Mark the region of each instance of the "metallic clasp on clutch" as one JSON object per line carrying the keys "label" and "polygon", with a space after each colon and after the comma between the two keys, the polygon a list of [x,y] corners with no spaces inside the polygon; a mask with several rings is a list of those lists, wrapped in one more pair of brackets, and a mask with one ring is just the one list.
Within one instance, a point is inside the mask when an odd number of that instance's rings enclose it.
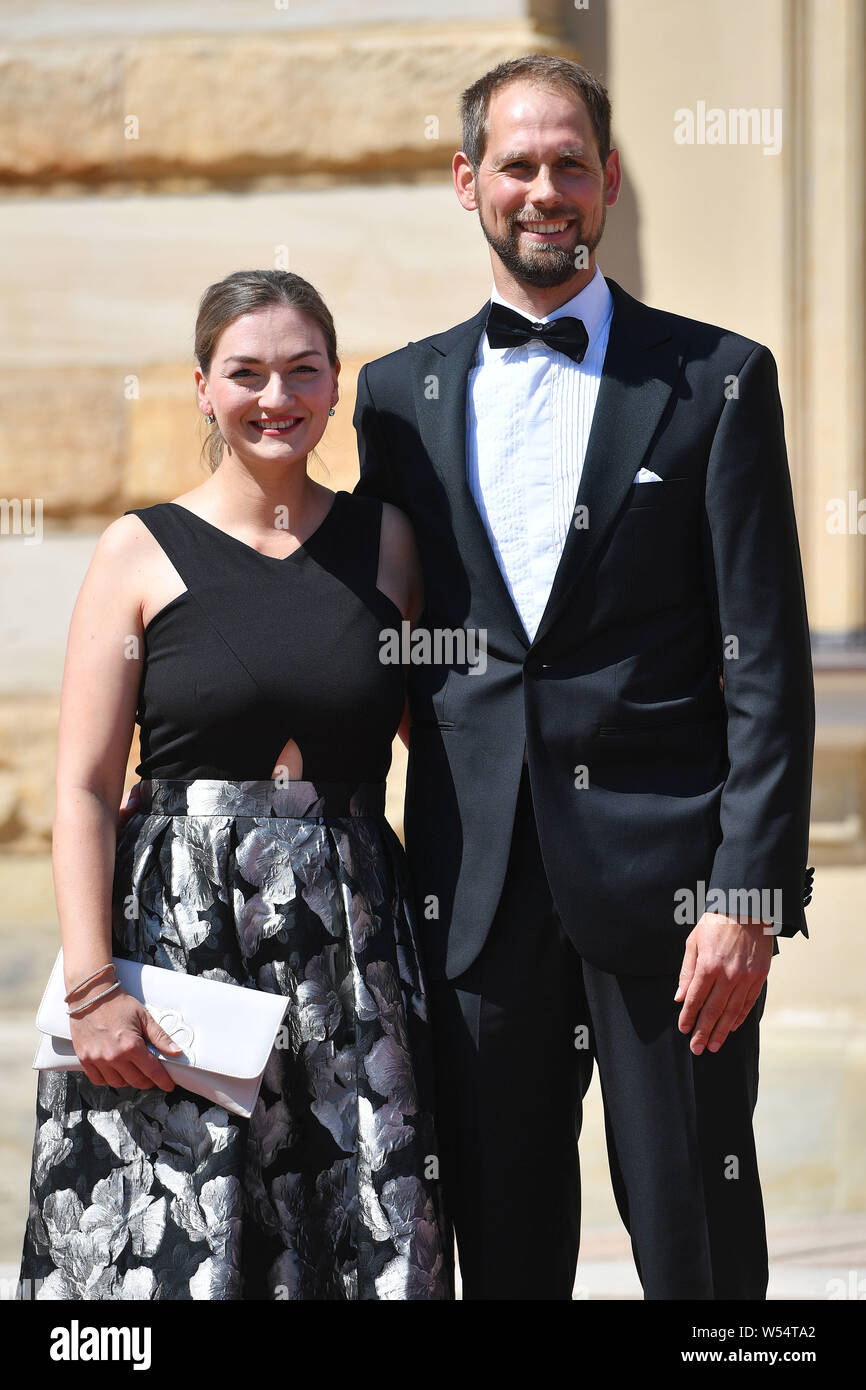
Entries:
{"label": "metallic clasp on clutch", "polygon": [[[195,1057],[193,1049],[194,1031],[176,1010],[161,1010],[147,1003],[146,1009],[154,1019],[183,1051],[183,1056],[170,1058],[170,1061],[195,1066]],[[164,1054],[159,1053],[158,1049],[148,1043],[147,1046],[152,1053],[165,1061]]]}

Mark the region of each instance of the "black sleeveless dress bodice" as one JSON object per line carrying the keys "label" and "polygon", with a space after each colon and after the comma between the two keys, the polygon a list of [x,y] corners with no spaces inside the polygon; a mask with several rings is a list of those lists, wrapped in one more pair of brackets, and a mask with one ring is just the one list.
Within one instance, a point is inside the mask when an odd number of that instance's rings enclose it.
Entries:
{"label": "black sleeveless dress bodice", "polygon": [[133,510],[153,534],[186,585],[186,591],[168,603],[147,625],[139,708],[141,760],[136,770],[142,778],[191,779],[269,779],[287,740],[294,739],[302,755],[304,780],[384,782],[405,699],[402,666],[380,661],[381,630],[400,627],[402,613],[376,586],[382,503],[339,490],[324,520],[303,545],[282,560],[262,554],[174,502]]}

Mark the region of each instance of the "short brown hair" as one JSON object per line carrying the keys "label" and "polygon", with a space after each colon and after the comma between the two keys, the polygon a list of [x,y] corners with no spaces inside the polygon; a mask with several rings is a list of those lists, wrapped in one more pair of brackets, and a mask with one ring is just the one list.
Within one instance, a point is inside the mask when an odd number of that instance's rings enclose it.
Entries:
{"label": "short brown hair", "polygon": [[591,72],[579,64],[553,55],[532,54],[502,63],[481,77],[462,93],[460,103],[463,149],[473,169],[477,174],[486,149],[489,106],[493,94],[515,81],[523,80],[578,96],[586,105],[595,134],[600,160],[604,164],[610,151],[611,103],[606,89]]}
{"label": "short brown hair", "polygon": [[[337,363],[337,340],[332,316],[320,294],[310,283],[297,274],[280,270],[242,270],[230,274],[204,291],[200,301],[195,327],[194,350],[198,366],[205,378],[209,375],[214,351],[221,335],[228,326],[243,315],[274,304],[286,304],[299,310],[320,328],[324,337],[329,362],[332,367]],[[208,464],[213,472],[222,460],[224,441],[218,427],[214,423],[204,442],[202,453],[206,451]]]}

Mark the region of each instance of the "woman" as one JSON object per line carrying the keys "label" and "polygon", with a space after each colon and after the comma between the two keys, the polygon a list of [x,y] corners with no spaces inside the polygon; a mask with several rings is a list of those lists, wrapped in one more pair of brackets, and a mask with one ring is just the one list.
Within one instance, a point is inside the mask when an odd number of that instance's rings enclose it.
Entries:
{"label": "woman", "polygon": [[[379,660],[381,630],[417,616],[422,599],[412,528],[397,509],[313,482],[306,464],[337,404],[339,364],[332,318],[313,286],[286,271],[242,271],[208,288],[200,303],[195,340],[198,405],[214,428],[208,441],[212,477],[172,501],[126,513],[104,531],[74,609],[61,700],[54,863],[73,1045],[84,1072],[42,1072],[22,1278],[36,1280],[41,1299],[444,1299],[452,1296],[431,1121],[428,1028],[402,849],[384,818],[384,781],[404,703],[403,670]],[[111,954],[288,996],[283,1046],[274,1048],[249,1122],[175,1085],[154,1051],[177,1056],[172,1040],[114,980]],[[141,807],[115,836],[116,815],[135,718],[141,725]]]}

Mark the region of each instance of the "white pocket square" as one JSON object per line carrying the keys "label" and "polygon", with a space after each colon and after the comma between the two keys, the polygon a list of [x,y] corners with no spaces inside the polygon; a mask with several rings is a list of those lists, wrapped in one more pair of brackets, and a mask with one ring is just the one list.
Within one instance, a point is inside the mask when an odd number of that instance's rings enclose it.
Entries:
{"label": "white pocket square", "polygon": [[655,473],[651,470],[642,467],[635,476],[634,480],[634,484],[653,482],[659,482],[663,480]]}

